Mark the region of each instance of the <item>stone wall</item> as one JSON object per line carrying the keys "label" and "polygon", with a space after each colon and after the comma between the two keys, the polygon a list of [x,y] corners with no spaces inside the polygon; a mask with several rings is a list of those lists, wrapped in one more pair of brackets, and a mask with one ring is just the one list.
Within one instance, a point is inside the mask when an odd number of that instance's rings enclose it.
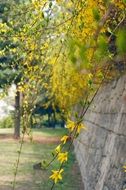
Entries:
{"label": "stone wall", "polygon": [[87,130],[82,131],[80,135],[74,143],[75,145],[75,149],[76,155],[80,168],[84,185],[83,190],[126,190],[126,173],[124,173],[123,166],[126,162],[126,76],[123,77],[106,85],[100,90],[85,116],[84,122],[87,127]]}

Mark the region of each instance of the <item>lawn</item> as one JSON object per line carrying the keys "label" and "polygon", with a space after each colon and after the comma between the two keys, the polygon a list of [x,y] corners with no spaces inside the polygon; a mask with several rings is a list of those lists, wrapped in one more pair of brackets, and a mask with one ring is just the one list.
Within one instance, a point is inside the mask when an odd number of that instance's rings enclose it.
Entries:
{"label": "lawn", "polygon": [[[59,163],[55,162],[47,169],[49,170],[35,170],[33,169],[33,165],[42,161],[42,160],[46,160],[48,163],[52,157],[52,153],[54,149],[57,145],[57,143],[47,143],[29,142],[25,142],[23,145],[17,178],[16,190],[50,190],[52,183],[52,181],[48,179],[48,178],[51,173],[51,169],[55,169],[58,168],[58,164]],[[18,151],[20,146],[20,142],[8,139],[5,140],[1,139],[0,142],[0,177],[0,190],[10,190],[12,189],[12,185],[14,173],[14,165],[16,162],[18,155]],[[82,186],[80,174],[75,158],[73,150],[71,150],[68,163],[65,165],[64,170],[64,178],[59,184],[55,186],[54,190],[81,190]],[[65,133],[65,129],[44,129],[40,130],[33,130],[33,136],[35,135],[41,137],[46,136],[48,140],[51,136],[55,137],[60,136]],[[4,130],[0,129],[0,133],[6,132],[11,134],[12,130],[8,129]]]}
{"label": "lawn", "polygon": [[[67,129],[65,128],[60,129],[62,128],[51,129],[53,128],[41,128],[39,129],[32,129],[32,131],[33,135],[38,136],[36,135],[46,136],[44,137],[48,136],[46,137],[52,136],[53,137],[60,136],[64,135],[67,131]],[[13,133],[14,129],[10,128],[0,128],[0,134],[12,134]]]}

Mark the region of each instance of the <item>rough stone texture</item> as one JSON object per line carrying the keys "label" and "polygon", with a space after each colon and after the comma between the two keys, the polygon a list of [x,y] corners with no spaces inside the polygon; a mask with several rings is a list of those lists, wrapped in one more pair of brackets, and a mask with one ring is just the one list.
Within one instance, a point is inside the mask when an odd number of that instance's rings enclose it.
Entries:
{"label": "rough stone texture", "polygon": [[109,84],[105,86],[100,90],[85,116],[84,122],[87,127],[87,131],[83,131],[74,143],[75,145],[75,150],[77,158],[80,168],[84,185],[84,190],[126,190],[126,173],[124,173],[123,166],[126,162],[126,102],[126,76],[124,76],[118,80],[114,81]]}

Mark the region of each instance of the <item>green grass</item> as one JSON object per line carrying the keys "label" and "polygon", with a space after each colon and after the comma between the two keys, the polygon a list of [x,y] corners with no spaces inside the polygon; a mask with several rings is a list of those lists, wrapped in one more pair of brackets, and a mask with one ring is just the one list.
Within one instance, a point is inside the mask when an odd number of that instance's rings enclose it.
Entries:
{"label": "green grass", "polygon": [[[57,169],[59,166],[58,162],[55,161],[48,169],[49,170],[41,170],[41,171],[33,169],[33,165],[42,161],[42,160],[46,160],[48,163],[52,157],[52,153],[54,149],[57,145],[55,144],[42,144],[34,142],[34,143],[25,142],[23,145],[19,167],[18,171],[17,178],[16,190],[49,190],[51,189],[52,181],[48,179],[52,169]],[[18,151],[20,146],[20,142],[18,141],[9,141],[5,140],[7,141],[1,141],[0,144],[0,190],[11,190],[13,180],[14,172],[14,166],[16,162],[18,155]],[[71,150],[68,163],[64,166],[64,177],[62,181],[58,184],[56,185],[54,189],[57,190],[81,190],[80,185],[80,174],[76,164],[75,157],[73,151],[74,150]],[[58,131],[60,130],[58,128],[54,133],[54,129],[45,129],[43,130],[34,130],[35,135],[36,134],[48,136],[52,136],[52,135],[56,136],[64,134],[65,130]],[[10,133],[13,132],[7,129],[6,129],[4,132]],[[3,131],[0,130],[1,134]]]}
{"label": "green grass", "polygon": [[[31,130],[34,136],[35,134],[35,136],[40,135],[45,137],[48,136],[46,137],[53,136],[51,137],[61,136],[65,134],[66,132],[67,134],[67,129],[63,128],[55,128],[57,129],[49,128],[42,128],[40,129],[31,129]],[[0,127],[0,134],[8,134],[6,133],[11,134],[13,134],[14,129],[10,128],[3,128],[1,129]]]}
{"label": "green grass", "polygon": [[40,129],[32,129],[34,135],[50,136],[54,137],[57,136],[61,136],[65,134],[66,132],[67,134],[67,129],[63,128],[64,129],[58,128],[54,129],[50,128],[44,128]]}

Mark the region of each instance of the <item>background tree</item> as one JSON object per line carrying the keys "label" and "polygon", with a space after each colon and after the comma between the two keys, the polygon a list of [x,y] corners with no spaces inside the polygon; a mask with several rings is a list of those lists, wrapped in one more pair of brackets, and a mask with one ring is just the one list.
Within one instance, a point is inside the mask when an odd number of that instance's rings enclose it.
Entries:
{"label": "background tree", "polygon": [[[0,2],[0,17],[1,21],[0,25],[1,29],[0,35],[1,33],[0,44],[0,86],[3,89],[7,88],[12,85],[10,84],[15,84],[17,88],[18,82],[21,80],[21,71],[19,68],[19,57],[17,56],[16,51],[18,45],[16,41],[13,40],[15,39],[10,38],[10,32],[12,27],[13,27],[11,22],[9,19],[9,14],[11,10],[10,3],[9,1],[4,1],[6,2]],[[19,138],[20,136],[20,122],[21,118],[20,107],[20,92],[16,88],[15,103],[15,111],[14,116],[15,120],[14,131],[14,136],[15,138]],[[16,3],[19,3],[17,0]],[[15,3],[14,0],[13,3]],[[3,38],[2,36],[3,34]]]}

